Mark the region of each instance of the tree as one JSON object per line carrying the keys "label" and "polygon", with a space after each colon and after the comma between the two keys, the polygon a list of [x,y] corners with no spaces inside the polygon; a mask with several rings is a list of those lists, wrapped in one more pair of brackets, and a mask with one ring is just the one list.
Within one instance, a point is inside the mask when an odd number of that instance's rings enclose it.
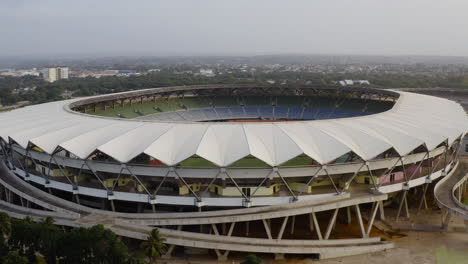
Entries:
{"label": "tree", "polygon": [[242,264],[262,264],[263,262],[261,258],[253,254],[248,254],[250,255],[247,255],[241,263]]}
{"label": "tree", "polygon": [[127,263],[129,256],[127,246],[110,230],[101,225],[97,225],[90,228],[74,228],[63,236],[59,244],[59,251],[60,263],[74,264],[83,263],[92,263],[111,264]]}
{"label": "tree", "polygon": [[5,264],[28,264],[29,262],[27,258],[23,256],[19,255],[19,253],[15,251],[10,251],[4,258],[3,256],[2,263]]}
{"label": "tree", "polygon": [[0,214],[0,255],[2,255],[2,256],[6,254],[8,250],[8,240],[11,234],[11,219],[6,213],[2,212]]}
{"label": "tree", "polygon": [[8,214],[4,213],[5,212],[0,212],[0,235],[4,236],[2,237],[6,237],[10,236],[11,232],[11,220]]}
{"label": "tree", "polygon": [[158,229],[156,228],[152,230],[148,236],[147,241],[143,242],[142,241],[141,247],[142,247],[144,251],[146,256],[150,259],[150,263],[155,263],[157,258],[167,251],[167,246],[165,243],[166,239],[161,236]]}

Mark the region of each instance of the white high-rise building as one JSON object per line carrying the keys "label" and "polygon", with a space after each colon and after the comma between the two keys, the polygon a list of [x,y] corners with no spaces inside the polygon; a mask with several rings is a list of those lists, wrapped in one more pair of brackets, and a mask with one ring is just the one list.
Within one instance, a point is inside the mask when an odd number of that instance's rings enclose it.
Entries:
{"label": "white high-rise building", "polygon": [[68,79],[69,77],[69,68],[67,67],[58,67],[57,70],[58,76],[59,78],[57,79]]}
{"label": "white high-rise building", "polygon": [[58,80],[57,72],[57,68],[47,68],[44,72],[44,77],[47,81],[52,82],[54,82]]}
{"label": "white high-rise building", "polygon": [[54,82],[58,80],[64,79],[68,79],[69,77],[69,68],[67,67],[48,67],[50,68],[46,68],[43,72],[44,79],[50,82]]}

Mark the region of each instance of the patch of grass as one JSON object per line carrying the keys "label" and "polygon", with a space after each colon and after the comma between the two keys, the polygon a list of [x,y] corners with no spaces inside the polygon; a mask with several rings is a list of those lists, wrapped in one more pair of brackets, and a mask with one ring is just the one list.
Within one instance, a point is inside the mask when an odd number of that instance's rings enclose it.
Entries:
{"label": "patch of grass", "polygon": [[444,248],[437,248],[436,251],[436,263],[439,264],[467,264],[468,262],[468,252],[466,251],[460,251]]}

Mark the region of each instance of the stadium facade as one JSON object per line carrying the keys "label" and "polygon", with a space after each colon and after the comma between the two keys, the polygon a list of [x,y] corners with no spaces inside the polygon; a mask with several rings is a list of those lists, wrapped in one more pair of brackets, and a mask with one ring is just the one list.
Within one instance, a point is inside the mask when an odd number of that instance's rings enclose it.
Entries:
{"label": "stadium facade", "polygon": [[[386,201],[396,201],[398,217],[408,210],[407,193],[419,187],[424,194],[432,182],[453,172],[458,165],[457,157],[463,137],[468,130],[468,118],[460,104],[444,99],[405,92],[367,88],[239,85],[211,85],[157,88],[36,105],[0,114],[0,134],[4,175],[0,182],[3,186],[2,197],[6,202],[24,205],[35,210],[46,209],[58,212],[73,211],[77,219],[94,214],[111,217],[122,229],[126,226],[159,227],[171,246],[169,254],[177,246],[214,249],[220,259],[226,258],[230,251],[257,252],[283,254],[314,254],[321,258],[358,254],[390,248],[394,245],[370,235],[375,217],[385,218]],[[337,222],[360,226],[356,237],[336,227]],[[370,211],[367,222],[362,220],[362,208]],[[57,210],[57,203],[62,203],[67,209]],[[127,229],[120,234],[132,236]],[[48,198],[52,205],[44,205]]]}

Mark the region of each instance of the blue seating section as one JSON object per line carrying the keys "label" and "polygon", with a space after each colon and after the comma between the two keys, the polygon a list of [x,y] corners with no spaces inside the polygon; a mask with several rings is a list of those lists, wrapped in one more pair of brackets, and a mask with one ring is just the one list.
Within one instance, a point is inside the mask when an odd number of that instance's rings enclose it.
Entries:
{"label": "blue seating section", "polygon": [[259,118],[260,116],[259,112],[258,111],[258,107],[250,106],[246,106],[245,108],[244,106],[245,116],[247,118]]}
{"label": "blue seating section", "polygon": [[274,115],[275,119],[286,119],[287,117],[288,111],[288,107],[278,106],[274,108]]}
{"label": "blue seating section", "polygon": [[243,99],[245,106],[238,105],[239,100],[233,97],[216,97],[214,100],[214,107],[210,106],[211,99],[205,98],[199,100],[191,99],[184,99],[184,108],[170,109],[170,106],[165,106],[169,110],[136,117],[136,119],[151,120],[182,121],[209,121],[239,119],[282,120],[312,120],[353,117],[366,115],[385,110],[392,107],[391,103],[382,102],[362,101],[351,99],[347,101],[335,102],[312,97],[285,97],[278,98],[276,106],[272,106],[270,97],[251,96],[253,97]]}
{"label": "blue seating section", "polygon": [[290,107],[289,110],[287,118],[290,119],[301,119],[301,115],[303,111],[303,108],[297,107]]}

